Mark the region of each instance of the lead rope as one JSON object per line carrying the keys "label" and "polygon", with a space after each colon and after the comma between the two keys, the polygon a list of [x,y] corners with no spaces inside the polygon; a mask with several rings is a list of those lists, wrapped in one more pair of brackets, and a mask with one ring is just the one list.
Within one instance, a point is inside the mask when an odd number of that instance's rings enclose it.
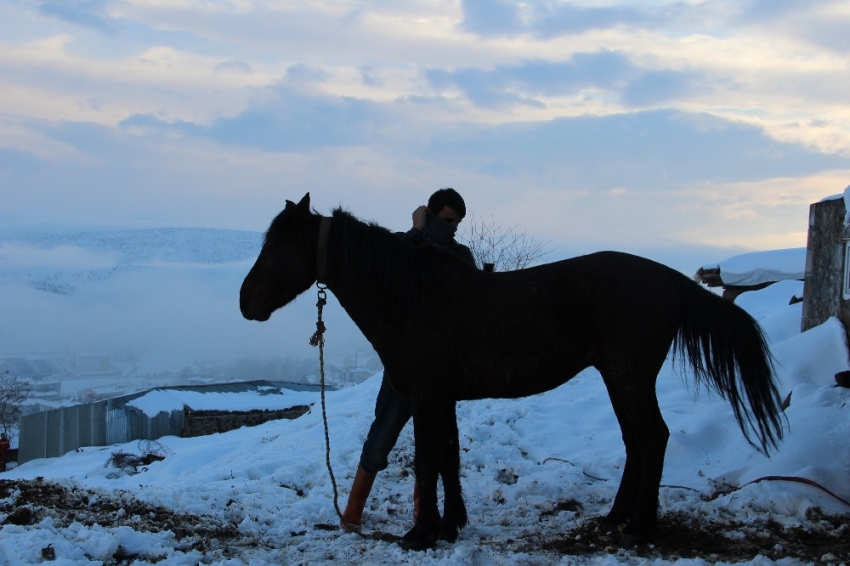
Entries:
{"label": "lead rope", "polygon": [[[344,520],[338,504],[338,489],[330,459],[330,450],[329,429],[327,417],[325,394],[324,347],[324,334],[326,328],[322,318],[323,308],[327,304],[326,293],[327,286],[317,283],[318,293],[318,300],[317,304],[318,312],[318,319],[316,325],[316,331],[309,340],[310,345],[319,348],[321,396],[322,413],[324,428],[326,451],[326,465],[331,479],[334,496],[334,508],[341,523],[349,527],[349,532],[353,532],[364,538],[389,542],[397,542],[400,537],[378,531],[374,531],[367,535],[363,533],[352,525]],[[334,527],[330,525],[316,525],[324,530],[329,530]]]}
{"label": "lead rope", "polygon": [[318,300],[317,304],[318,312],[318,319],[316,324],[317,330],[311,337],[309,341],[310,345],[314,347],[318,346],[319,350],[320,374],[322,416],[323,417],[326,451],[326,464],[331,480],[333,489],[334,497],[333,501],[335,510],[340,520],[344,523],[343,517],[338,504],[338,489],[336,480],[332,469],[330,457],[330,450],[329,429],[327,417],[325,393],[326,386],[325,382],[324,359],[324,333],[326,328],[322,318],[323,308],[327,304],[326,293],[327,287],[320,283],[317,283],[318,293]]}

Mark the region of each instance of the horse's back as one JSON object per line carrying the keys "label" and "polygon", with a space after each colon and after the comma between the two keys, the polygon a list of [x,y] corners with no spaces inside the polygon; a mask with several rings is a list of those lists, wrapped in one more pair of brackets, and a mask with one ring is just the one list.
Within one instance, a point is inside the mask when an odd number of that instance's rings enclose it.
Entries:
{"label": "horse's back", "polygon": [[[678,297],[676,279],[685,277],[662,264],[642,257],[616,251],[602,251],[503,274],[505,289],[516,294],[522,301],[524,295],[544,294],[547,302],[558,311],[560,306],[569,312],[586,311],[588,316],[595,317],[606,311],[618,312],[623,316],[629,316],[658,314],[678,308]],[[610,324],[610,320],[605,319],[605,324]]]}
{"label": "horse's back", "polygon": [[[637,346],[649,341],[662,341],[669,345],[676,333],[681,313],[681,303],[679,289],[685,276],[660,263],[642,257],[620,252],[606,251],[566,260],[560,268],[564,288],[574,289],[577,300],[586,301],[593,311],[589,314],[595,322],[594,326],[600,343],[629,340]],[[573,277],[580,281],[564,281]]]}
{"label": "horse's back", "polygon": [[584,369],[615,358],[621,360],[641,355],[641,349],[666,351],[675,336],[679,313],[678,296],[668,268],[645,258],[617,252],[600,252],[511,272],[475,274],[457,309],[463,319],[456,324],[460,331],[451,339],[458,363],[478,375],[464,382],[471,387],[465,397],[514,397],[536,393],[557,387]]}

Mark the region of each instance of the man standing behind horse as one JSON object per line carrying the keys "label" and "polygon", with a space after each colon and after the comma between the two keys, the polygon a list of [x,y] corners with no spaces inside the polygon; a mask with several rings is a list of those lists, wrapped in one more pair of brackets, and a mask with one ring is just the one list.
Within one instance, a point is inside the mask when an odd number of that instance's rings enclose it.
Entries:
{"label": "man standing behind horse", "polygon": [[[401,431],[412,415],[409,400],[393,391],[385,374],[376,400],[375,417],[362,450],[359,464],[343,515],[342,528],[348,531],[359,531],[362,524],[362,513],[378,472],[388,468],[388,455],[395,445]],[[436,191],[429,199],[427,206],[420,206],[412,213],[413,227],[407,232],[398,234],[416,246],[430,244],[451,253],[472,267],[476,267],[475,260],[469,248],[457,242],[455,236],[458,225],[467,213],[463,198],[452,187]],[[418,512],[418,484],[414,485],[414,519]]]}

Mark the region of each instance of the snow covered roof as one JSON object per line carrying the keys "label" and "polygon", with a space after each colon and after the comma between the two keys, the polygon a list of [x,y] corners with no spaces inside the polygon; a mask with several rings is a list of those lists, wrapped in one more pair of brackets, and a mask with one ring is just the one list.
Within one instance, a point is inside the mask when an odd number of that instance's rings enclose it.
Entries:
{"label": "snow covered roof", "polygon": [[[242,387],[238,390],[225,390],[209,388],[169,388],[155,389],[128,401],[127,405],[137,408],[150,417],[154,417],[161,412],[183,411],[184,405],[195,411],[206,410],[242,411],[263,410],[279,410],[286,409],[299,405],[309,405],[318,401],[319,395],[316,391],[299,391],[270,385],[266,386],[259,385],[253,390]],[[247,382],[252,385],[260,382]]]}
{"label": "snow covered roof", "polygon": [[748,253],[734,256],[720,262],[706,264],[697,272],[696,279],[706,283],[704,275],[710,273],[720,276],[720,284],[727,286],[750,286],[786,280],[803,280],[805,276],[806,248],[792,248]]}

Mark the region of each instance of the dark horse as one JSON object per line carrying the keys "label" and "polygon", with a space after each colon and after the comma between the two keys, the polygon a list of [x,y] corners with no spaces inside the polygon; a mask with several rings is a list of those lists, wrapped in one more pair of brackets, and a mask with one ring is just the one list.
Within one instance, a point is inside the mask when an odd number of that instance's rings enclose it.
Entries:
{"label": "dark horse", "polygon": [[[651,260],[616,252],[602,252],[512,272],[491,273],[475,270],[449,254],[429,246],[416,248],[384,228],[360,221],[338,208],[329,219],[310,211],[309,193],[297,204],[289,202],[268,228],[260,255],[241,287],[240,306],[245,319],[263,321],[319,281],[325,283],[379,354],[392,387],[410,400],[414,419],[415,471],[421,494],[420,512],[413,528],[401,540],[405,548],[423,549],[439,538],[453,542],[467,522],[459,475],[460,460],[455,405],[458,400],[523,397],[554,389],[591,365],[601,373],[622,432],[627,461],[613,506],[602,523],[610,530],[623,523],[622,544],[631,545],[646,542],[657,519],[659,487],[669,432],[658,406],[655,389],[656,377],[671,349],[698,379],[727,399],[746,438],[765,453],[782,437],[779,397],[774,381],[770,354],[759,326],[743,309],[705,290],[685,276]],[[444,484],[444,512],[440,518],[436,491],[438,474]]]}

